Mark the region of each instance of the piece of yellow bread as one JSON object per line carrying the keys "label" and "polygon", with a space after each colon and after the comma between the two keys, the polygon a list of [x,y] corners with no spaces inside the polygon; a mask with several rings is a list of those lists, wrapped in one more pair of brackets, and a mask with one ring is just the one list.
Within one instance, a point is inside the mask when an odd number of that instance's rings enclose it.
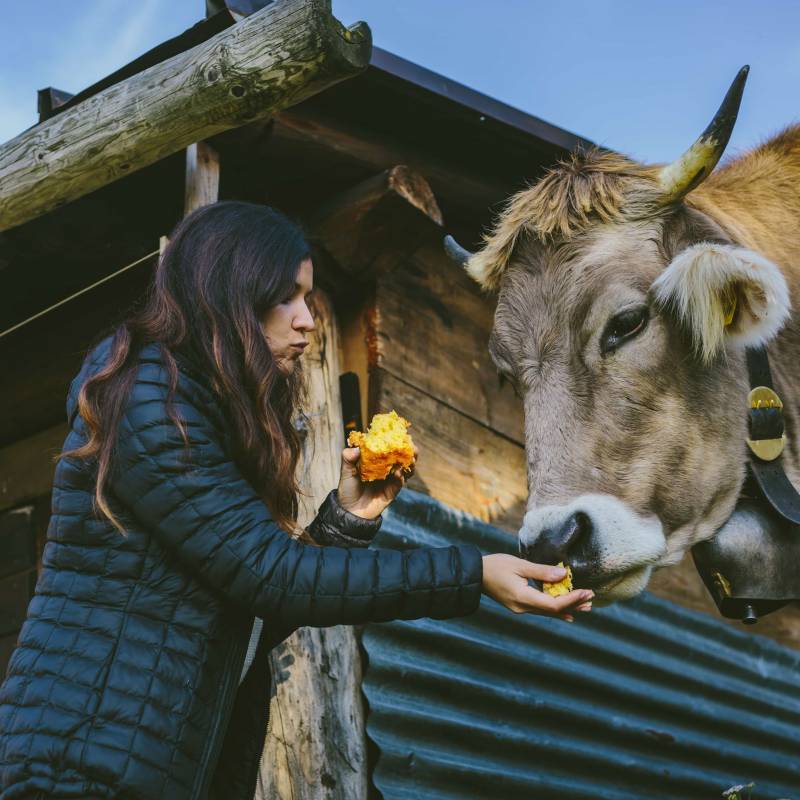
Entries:
{"label": "piece of yellow bread", "polygon": [[348,436],[348,446],[360,448],[359,468],[361,480],[370,481],[386,478],[398,466],[407,469],[414,461],[414,446],[407,429],[412,424],[392,410],[388,413],[380,413],[374,415],[366,433],[352,431]]}
{"label": "piece of yellow bread", "polygon": [[[543,582],[543,591],[554,597],[556,597],[567,594],[573,589],[572,580],[572,572],[570,566],[567,564],[566,569],[567,574],[562,580],[554,583]],[[561,567],[565,566],[563,562],[559,562],[557,566]]]}

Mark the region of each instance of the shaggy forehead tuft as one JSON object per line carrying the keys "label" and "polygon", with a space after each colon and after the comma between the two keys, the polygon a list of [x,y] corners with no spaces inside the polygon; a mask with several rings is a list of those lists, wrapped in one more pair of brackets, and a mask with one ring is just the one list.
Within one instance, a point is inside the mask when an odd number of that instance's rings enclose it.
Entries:
{"label": "shaggy forehead tuft", "polygon": [[520,233],[528,232],[544,243],[567,239],[592,224],[618,221],[641,215],[656,187],[657,168],[640,164],[622,155],[593,148],[584,152],[578,151],[549,171],[534,185],[512,196],[499,216],[492,231],[484,236],[485,246],[470,258],[466,268],[469,273],[486,290],[496,290]]}

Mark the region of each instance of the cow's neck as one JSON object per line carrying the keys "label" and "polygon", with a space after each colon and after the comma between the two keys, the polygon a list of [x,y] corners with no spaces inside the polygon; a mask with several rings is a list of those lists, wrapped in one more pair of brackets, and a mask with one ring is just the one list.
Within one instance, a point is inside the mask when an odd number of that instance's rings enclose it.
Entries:
{"label": "cow's neck", "polygon": [[732,161],[717,171],[690,195],[686,202],[716,220],[735,242],[758,252],[775,262],[783,271],[789,285],[793,313],[791,320],[769,348],[769,352],[775,387],[783,401],[786,421],[787,447],[784,456],[786,473],[794,484],[800,488],[800,125],[795,125],[749,153]]}

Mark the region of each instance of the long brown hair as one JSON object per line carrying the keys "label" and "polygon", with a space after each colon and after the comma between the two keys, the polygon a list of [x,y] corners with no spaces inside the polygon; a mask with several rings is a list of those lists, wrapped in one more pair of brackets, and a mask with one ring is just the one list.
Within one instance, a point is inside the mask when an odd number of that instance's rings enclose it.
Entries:
{"label": "long brown hair", "polygon": [[290,534],[307,538],[297,525],[298,491],[296,469],[303,441],[292,419],[301,414],[306,388],[299,359],[289,376],[278,369],[259,321],[267,309],[292,295],[300,264],[311,252],[301,228],[279,212],[263,205],[225,200],[196,210],[175,226],[142,306],[114,330],[108,364],[81,385],[77,407],[90,433],[85,445],[59,456],[98,460],[94,504],[120,532],[125,532],[103,495],[112,465],[116,435],[130,389],[136,380],[139,350],[149,343],[159,343],[169,378],[166,409],[188,448],[186,429],[173,404],[178,378],[177,355],[206,377],[220,403],[231,432],[232,459],[265,502],[276,522]]}

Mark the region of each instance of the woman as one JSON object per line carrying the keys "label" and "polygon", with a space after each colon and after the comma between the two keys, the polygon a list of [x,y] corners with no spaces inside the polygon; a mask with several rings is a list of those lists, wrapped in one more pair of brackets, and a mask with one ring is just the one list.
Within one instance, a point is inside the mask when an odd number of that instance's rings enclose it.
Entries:
{"label": "woman", "polygon": [[223,201],[196,211],[178,224],[156,272],[153,288],[141,309],[91,351],[70,389],[66,408],[71,427],[55,473],[51,517],[39,581],[0,695],[0,798],[159,798],[252,797],[268,711],[266,653],[296,627],[472,614],[483,591],[512,609],[568,617],[571,609],[589,610],[590,593],[577,591],[556,600],[527,586],[528,578],[558,580],[563,572],[505,555],[485,556],[471,546],[396,551],[365,548],[382,523],[380,515],[404,484],[402,472],[370,485],[358,481],[358,449],[344,449],[339,487],[328,495],[307,531],[296,531],[299,435],[292,423],[302,401],[301,356],[314,323],[306,302],[314,280],[308,245],[298,227],[266,206]]}

